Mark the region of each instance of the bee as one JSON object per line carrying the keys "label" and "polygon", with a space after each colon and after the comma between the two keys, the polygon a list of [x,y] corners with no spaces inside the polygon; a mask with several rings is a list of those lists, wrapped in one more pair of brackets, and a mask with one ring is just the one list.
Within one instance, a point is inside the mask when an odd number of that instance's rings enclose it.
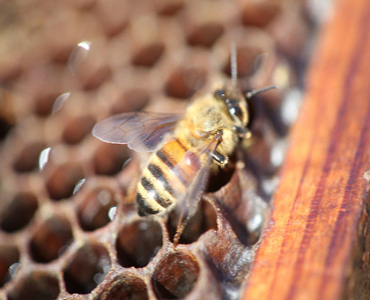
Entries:
{"label": "bee", "polygon": [[258,93],[268,90],[275,87],[269,87],[245,94],[238,87],[226,84],[223,88],[217,89],[212,93],[196,98],[193,103],[189,105],[184,115],[144,112],[131,112],[113,116],[103,120],[95,125],[92,132],[94,136],[105,142],[119,144],[127,144],[129,148],[139,152],[153,152],[137,186],[136,199],[140,216],[159,214],[171,210],[177,202],[192,216],[196,204],[205,188],[211,170],[215,172],[220,168],[224,168],[228,162],[228,158],[234,151],[241,140],[251,138],[251,133],[247,128],[248,120],[247,99]]}
{"label": "bee", "polygon": [[197,204],[201,197],[207,185],[210,172],[216,172],[228,164],[228,158],[235,150],[241,140],[251,138],[251,133],[247,128],[249,116],[247,106],[247,98],[276,87],[269,87],[259,90],[244,93],[234,81],[215,89],[214,92],[195,98],[183,115],[145,112],[131,112],[109,117],[101,121],[94,126],[92,134],[99,139],[105,142],[119,144],[127,144],[129,148],[139,152],[152,152],[146,167],[142,172],[141,178],[137,185],[136,196],[139,216],[144,216],[162,214],[171,210],[175,205],[179,205],[182,212],[177,231],[177,240],[188,219],[195,213]]}

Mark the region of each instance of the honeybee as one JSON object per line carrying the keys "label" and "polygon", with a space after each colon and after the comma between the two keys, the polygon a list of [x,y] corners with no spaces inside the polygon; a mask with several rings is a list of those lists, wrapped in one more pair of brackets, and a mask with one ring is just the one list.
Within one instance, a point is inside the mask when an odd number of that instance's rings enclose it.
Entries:
{"label": "honeybee", "polygon": [[[274,88],[270,87],[244,94],[239,87],[235,84],[227,84],[211,93],[196,98],[188,107],[184,115],[143,112],[131,112],[113,116],[103,120],[95,125],[92,132],[95,137],[108,143],[127,144],[129,148],[139,152],[152,152],[146,167],[142,172],[141,180],[137,183],[136,200],[138,207],[139,216],[161,214],[171,210],[175,205],[179,205],[183,214],[179,223],[183,222],[182,229],[188,219],[195,213],[197,204],[206,186],[210,172],[215,172],[228,164],[228,158],[234,151],[241,140],[251,138],[251,133],[247,128],[248,120],[247,99],[258,93]],[[180,235],[177,231],[177,241]]]}

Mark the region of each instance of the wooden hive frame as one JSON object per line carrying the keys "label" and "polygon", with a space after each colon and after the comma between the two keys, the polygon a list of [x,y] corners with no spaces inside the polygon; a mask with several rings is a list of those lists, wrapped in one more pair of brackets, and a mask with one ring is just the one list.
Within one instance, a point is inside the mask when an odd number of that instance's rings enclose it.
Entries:
{"label": "wooden hive frame", "polygon": [[368,299],[369,294],[365,288],[369,263],[369,249],[365,234],[367,214],[364,207],[368,198],[369,178],[368,174],[370,153],[370,87],[369,83],[370,69],[370,39],[369,30],[370,6],[368,1],[362,0],[351,1],[345,0],[336,3],[334,18],[324,27],[315,58],[311,66],[303,109],[292,131],[290,148],[282,172],[281,183],[275,195],[271,220],[267,225],[249,277],[243,299],[254,300],[343,299]]}

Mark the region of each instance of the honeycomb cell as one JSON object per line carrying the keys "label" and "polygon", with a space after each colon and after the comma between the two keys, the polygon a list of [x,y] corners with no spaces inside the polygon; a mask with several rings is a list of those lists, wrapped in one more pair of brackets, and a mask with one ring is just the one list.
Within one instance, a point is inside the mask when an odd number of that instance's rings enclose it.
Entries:
{"label": "honeycomb cell", "polygon": [[95,4],[96,0],[69,0],[71,1],[67,1],[69,5],[76,7],[76,8],[81,10],[85,10],[89,9]]}
{"label": "honeycomb cell", "polygon": [[83,49],[77,49],[77,52],[73,52],[70,58],[70,68],[79,80],[83,89],[88,90],[94,90],[99,88],[102,84],[110,79],[112,74],[112,69],[109,65],[107,61],[106,45],[104,40],[100,40],[95,43],[88,44],[87,42],[88,48],[87,52]]}
{"label": "honeycomb cell", "polygon": [[244,26],[249,26],[264,27],[269,24],[280,11],[281,7],[280,0],[276,1],[246,1],[243,8],[242,13],[242,18]]}
{"label": "honeycomb cell", "polygon": [[48,19],[43,25],[43,32],[47,43],[49,54],[53,61],[58,65],[64,65],[67,61],[70,54],[72,50],[83,34],[79,21],[77,17],[77,11],[73,9],[70,9],[66,6],[59,8],[59,13],[52,18]]}
{"label": "honeycomb cell", "polygon": [[53,165],[47,164],[44,170],[48,173],[46,181],[46,187],[50,197],[55,200],[59,200],[67,198],[71,196],[76,185],[82,178],[84,178],[81,167],[77,164],[69,163],[65,163],[67,164]]}
{"label": "honeycomb cell", "polygon": [[266,123],[267,130],[265,131],[269,130],[269,125],[274,132],[276,132],[278,138],[280,138],[286,136],[288,132],[288,127],[284,122],[282,116],[282,115],[277,113],[276,110],[281,108],[276,107],[276,103],[273,103],[273,101],[268,101],[271,99],[265,99],[261,97],[261,98],[257,100],[263,99],[261,100],[266,103],[265,104],[264,108],[265,112],[265,117],[267,118]]}
{"label": "honeycomb cell", "polygon": [[25,73],[24,78],[22,78],[25,91],[25,97],[30,97],[34,107],[31,107],[33,113],[41,117],[46,117],[50,115],[55,101],[62,91],[62,85],[65,79],[65,70],[64,66],[56,64],[44,64],[39,61],[38,64],[34,63],[36,67],[28,69]]}
{"label": "honeycomb cell", "polygon": [[113,36],[117,34],[124,29],[129,21],[130,11],[130,6],[128,1],[116,0],[107,0],[109,1],[96,0],[95,10],[98,20],[100,21],[99,24],[104,30],[107,36]]}
{"label": "honeycomb cell", "polygon": [[15,171],[21,173],[26,172],[30,172],[36,169],[38,165],[38,162],[39,156],[42,151],[45,147],[45,144],[41,142],[33,142],[29,144],[24,146],[22,150],[18,153],[13,164],[13,167]]}
{"label": "honeycomb cell", "polygon": [[0,227],[3,231],[11,233],[19,230],[25,227],[32,219],[35,213],[38,208],[38,204],[37,197],[33,193],[29,192],[20,192],[13,197],[5,206],[0,206]]}
{"label": "honeycomb cell", "polygon": [[[195,242],[201,235],[207,231],[212,229],[217,230],[216,212],[212,206],[206,201],[201,200],[198,205],[197,211],[189,220],[186,224],[184,231],[181,235],[179,242],[181,244],[189,244]],[[176,233],[180,213],[174,210],[170,214],[167,223],[167,228],[172,241]]]}
{"label": "honeycomb cell", "polygon": [[276,132],[273,127],[266,122],[263,124],[255,124],[253,132],[253,142],[250,146],[246,151],[248,157],[246,157],[246,162],[251,166],[257,170],[262,175],[270,177],[274,175],[278,168],[272,161],[272,151],[273,147],[279,140]]}
{"label": "honeycomb cell", "polygon": [[36,102],[34,108],[35,112],[37,115],[45,117],[51,114],[52,110],[55,100],[59,95],[56,93],[50,93],[52,94],[47,94],[39,96],[36,100]]}
{"label": "honeycomb cell", "polygon": [[125,92],[125,94],[121,97],[112,105],[111,112],[112,115],[131,111],[138,111],[143,109],[149,102],[149,95],[147,91],[146,90],[137,88],[138,89],[131,89]]}
{"label": "honeycomb cell", "polygon": [[[238,78],[241,78],[252,75],[258,68],[259,67],[255,65],[256,59],[258,55],[262,54],[261,50],[255,47],[249,46],[245,46],[243,47],[237,47],[236,51],[237,55],[237,74]],[[225,74],[231,77],[231,74],[230,55],[223,69],[223,70]]]}
{"label": "honeycomb cell", "polygon": [[218,38],[222,35],[224,30],[222,25],[218,23],[206,23],[208,24],[203,24],[197,27],[192,31],[190,33],[187,38],[187,41],[189,45],[194,46],[198,46],[211,47]]}
{"label": "honeycomb cell", "polygon": [[94,299],[98,300],[144,300],[149,299],[146,285],[143,280],[128,274],[123,274],[117,276],[110,280],[105,284],[106,288]]}
{"label": "honeycomb cell", "polygon": [[171,16],[175,14],[179,11],[184,7],[184,1],[182,0],[156,0],[152,2],[154,2],[155,8],[160,15],[169,16]]}
{"label": "honeycomb cell", "polygon": [[129,224],[122,228],[118,235],[116,243],[117,254],[119,262],[123,267],[145,267],[156,254],[162,245],[162,235],[161,226],[156,221],[145,221],[141,220],[131,224]]}
{"label": "honeycomb cell", "polygon": [[0,116],[0,141],[6,138],[7,135],[13,126],[8,122],[2,118]]}
{"label": "honeycomb cell", "polygon": [[[262,225],[264,223],[266,211],[266,204],[258,192],[257,196],[257,187],[259,183],[249,170],[246,170],[244,162],[240,161],[236,164],[242,164],[244,168],[237,168],[227,185],[207,198],[218,211],[218,221],[219,231],[231,232],[230,230],[225,228],[220,221],[221,220],[227,223],[233,233],[242,245],[247,246],[251,246],[258,240]],[[217,207],[221,205],[221,209]]]}
{"label": "honeycomb cell", "polygon": [[207,262],[218,278],[224,284],[223,288],[228,289],[234,287],[237,291],[240,287],[240,284],[244,281],[249,269],[253,263],[254,255],[254,251],[249,247],[244,246],[236,239],[231,230],[217,232],[213,235],[207,236],[208,239],[204,240],[204,244],[201,251],[203,251]]}
{"label": "honeycomb cell", "polygon": [[17,284],[8,294],[8,300],[27,300],[32,299],[55,300],[58,296],[60,292],[58,279],[48,273],[40,271],[35,271],[31,273],[24,276]]}
{"label": "honeycomb cell", "polygon": [[84,89],[89,90],[95,89],[99,87],[104,82],[109,80],[112,75],[112,70],[106,64],[102,66],[97,67],[93,66],[97,69],[92,72],[93,73],[88,73],[88,71],[86,71],[84,81],[84,86],[83,84]]}
{"label": "honeycomb cell", "polygon": [[156,43],[151,44],[137,50],[135,54],[132,58],[132,63],[137,66],[152,67],[161,57],[165,49],[163,43],[156,42]]}
{"label": "honeycomb cell", "polygon": [[32,237],[30,241],[30,253],[33,260],[37,262],[43,263],[47,263],[52,261],[56,259],[64,253],[64,252],[72,242],[73,238],[71,226],[69,222],[65,218],[55,216],[40,224]]}
{"label": "honeycomb cell", "polygon": [[22,65],[19,60],[19,52],[18,54],[14,53],[14,54],[10,56],[11,55],[7,56],[7,58],[6,63],[2,62],[2,68],[0,72],[0,78],[3,87],[11,86],[21,77],[23,69],[22,70]]}
{"label": "honeycomb cell", "polygon": [[125,162],[130,158],[130,153],[127,147],[123,145],[117,145],[105,143],[100,143],[100,144],[94,155],[93,162],[95,173],[99,175],[112,175],[116,174],[121,171],[123,167]]}
{"label": "honeycomb cell", "polygon": [[17,268],[20,257],[19,251],[17,247],[12,245],[0,245],[0,288],[14,277]]}
{"label": "honeycomb cell", "polygon": [[78,250],[65,269],[63,276],[67,291],[70,293],[86,294],[91,292],[99,283],[103,281],[105,276],[110,269],[110,264],[111,264],[108,251],[103,246],[96,244],[87,244]]}
{"label": "honeycomb cell", "polygon": [[152,283],[157,297],[161,299],[181,299],[191,292],[195,285],[199,275],[200,269],[196,259],[190,252],[186,253],[180,250],[169,253],[167,253],[158,264],[152,277]]}
{"label": "honeycomb cell", "polygon": [[68,144],[76,144],[82,141],[85,136],[89,134],[92,128],[95,123],[95,121],[93,117],[87,115],[85,116],[81,116],[73,119],[69,121],[64,129],[62,136],[63,140]]}
{"label": "honeycomb cell", "polygon": [[199,89],[203,86],[205,82],[206,72],[198,68],[190,67],[188,68],[179,68],[174,71],[165,85],[165,92],[169,97],[173,97],[182,99],[186,99],[190,97]]}
{"label": "honeycomb cell", "polygon": [[95,230],[104,226],[110,222],[109,212],[112,207],[117,206],[117,203],[114,197],[114,193],[110,190],[103,188],[97,188],[89,193],[77,207],[77,213],[80,225],[83,230],[87,231],[91,231]]}

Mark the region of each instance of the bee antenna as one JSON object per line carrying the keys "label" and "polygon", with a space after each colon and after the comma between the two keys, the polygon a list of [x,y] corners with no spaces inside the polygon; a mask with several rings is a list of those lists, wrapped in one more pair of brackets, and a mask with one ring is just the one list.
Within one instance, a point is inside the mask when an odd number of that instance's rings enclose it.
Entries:
{"label": "bee antenna", "polygon": [[260,89],[256,90],[252,90],[252,91],[246,93],[246,98],[249,99],[256,95],[272,89],[277,89],[277,86],[270,86]]}
{"label": "bee antenna", "polygon": [[230,61],[231,73],[231,78],[233,86],[236,86],[237,78],[237,54],[236,45],[234,41],[231,45]]}

